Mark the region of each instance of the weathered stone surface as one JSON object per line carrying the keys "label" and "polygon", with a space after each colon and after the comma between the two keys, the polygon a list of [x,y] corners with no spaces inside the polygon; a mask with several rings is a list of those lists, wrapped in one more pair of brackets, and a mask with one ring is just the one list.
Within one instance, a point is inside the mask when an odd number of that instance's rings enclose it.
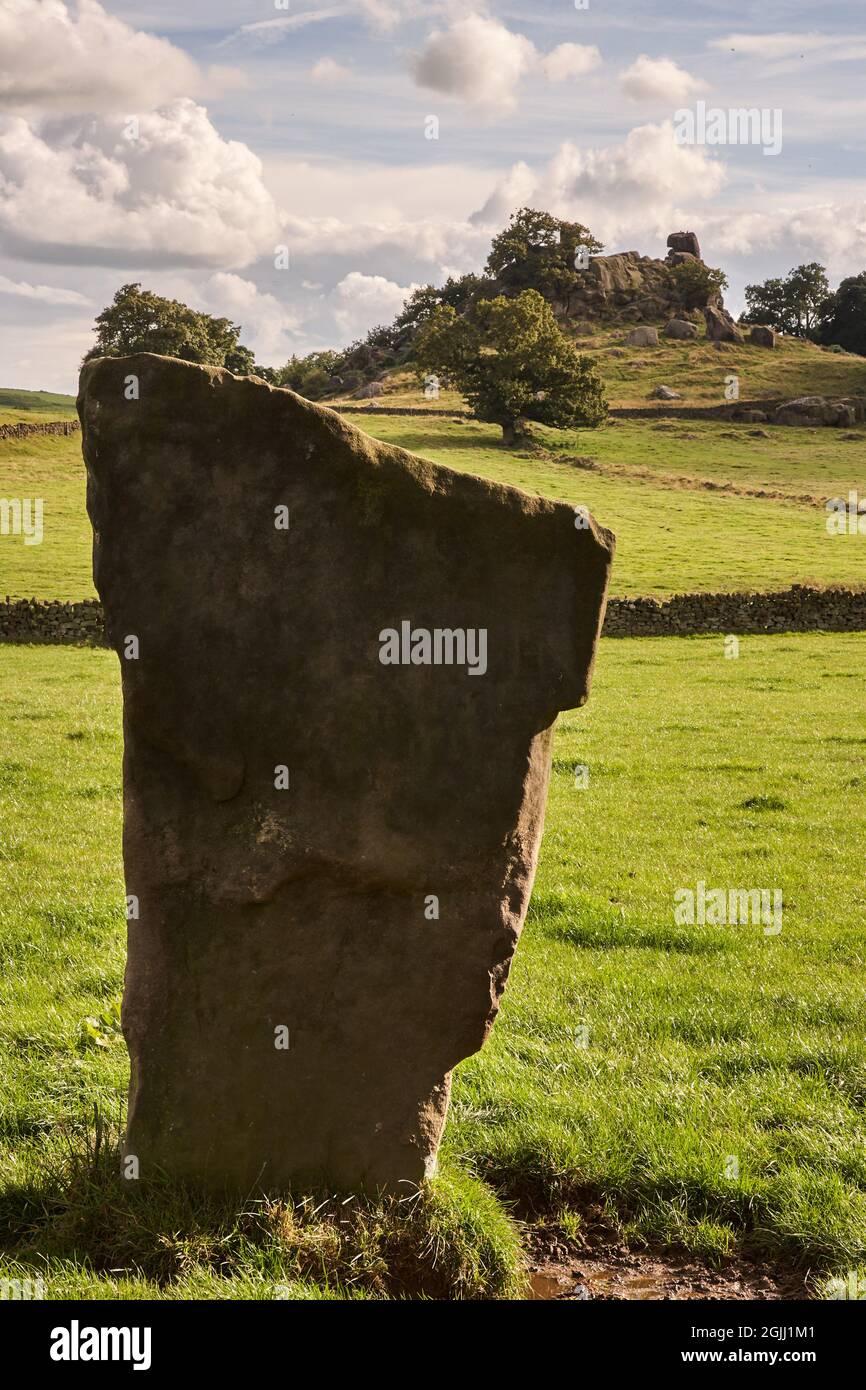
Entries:
{"label": "weathered stone surface", "polygon": [[863,420],[863,406],[860,398],[829,399],[826,397],[817,395],[801,397],[783,404],[776,409],[773,416],[773,422],[777,424],[814,427],[821,426],[850,427]]}
{"label": "weathered stone surface", "polygon": [[650,394],[651,398],[666,400],[674,400],[681,399],[681,394],[664,384],[660,384],[655,387]]}
{"label": "weathered stone surface", "polygon": [[749,334],[749,340],[752,344],[766,348],[773,349],[776,347],[776,333],[774,328],[770,326],[760,325],[753,325]]}
{"label": "weathered stone surface", "polygon": [[706,306],[703,311],[706,323],[707,335],[710,340],[717,342],[728,342],[743,343],[745,339],[743,331],[737,326],[728,312],[716,306]]}
{"label": "weathered stone surface", "polygon": [[700,247],[697,235],[690,231],[672,232],[667,239],[667,245],[671,253],[685,253],[700,261],[701,257]]}
{"label": "weathered stone surface", "polygon": [[[263,383],[164,358],[142,355],[91,362],[83,371],[79,401],[94,540],[94,570],[111,642],[120,655],[124,698],[125,869],[139,913],[130,920],[123,1026],[133,1061],[126,1152],[138,1158],[142,1180],[156,1170],[248,1192],[325,1179],[342,1188],[393,1187],[431,1173],[446,1114],[452,1067],[481,1047],[494,1021],[528,903],[542,828],[555,715],[586,700],[614,540],[581,511],[446,469],[365,436],[337,414]],[[487,630],[486,663],[382,665],[383,631]],[[276,529],[276,508],[289,507],[290,530]],[[124,398],[130,377],[138,381],[138,400]]]}
{"label": "weathered stone surface", "polygon": [[673,339],[682,340],[692,340],[698,338],[698,328],[695,323],[681,319],[672,319],[664,326],[664,335]]}
{"label": "weathered stone surface", "polygon": [[628,335],[626,341],[629,346],[647,347],[652,346],[657,347],[659,344],[658,329],[654,327],[646,325],[642,325],[633,329]]}

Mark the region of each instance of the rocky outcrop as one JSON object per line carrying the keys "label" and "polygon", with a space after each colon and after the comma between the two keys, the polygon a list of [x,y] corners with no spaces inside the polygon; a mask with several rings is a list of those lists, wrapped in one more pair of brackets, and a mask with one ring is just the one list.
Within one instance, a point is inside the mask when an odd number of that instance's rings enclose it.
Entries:
{"label": "rocky outcrop", "polygon": [[669,261],[672,255],[685,254],[697,260],[702,260],[698,238],[694,232],[685,231],[671,233],[667,239],[667,246],[669,250]]}
{"label": "rocky outcrop", "polygon": [[774,424],[814,427],[819,426],[852,427],[866,418],[866,397],[857,397],[834,399],[816,395],[802,397],[783,403],[773,413],[772,420]]}
{"label": "rocky outcrop", "polygon": [[527,907],[540,843],[556,714],[586,701],[614,541],[582,511],[447,469],[366,436],[337,414],[257,380],[154,356],[91,361],[82,372],[80,399],[97,586],[122,672],[124,705],[125,867],[131,909],[123,1023],[133,1065],[124,1164],[144,1181],[159,1172],[247,1193],[305,1183],[407,1192],[434,1170],[454,1065],[481,1047],[495,1019]]}

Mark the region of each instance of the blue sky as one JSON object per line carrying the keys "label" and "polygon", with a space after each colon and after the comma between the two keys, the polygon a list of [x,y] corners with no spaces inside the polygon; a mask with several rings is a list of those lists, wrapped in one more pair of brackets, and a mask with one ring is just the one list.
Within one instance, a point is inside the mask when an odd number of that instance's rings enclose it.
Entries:
{"label": "blue sky", "polygon": [[[708,261],[727,270],[730,308],[739,309],[745,283],[820,258],[835,279],[866,269],[866,199],[862,175],[866,145],[866,34],[862,1],[813,5],[794,0],[674,6],[654,0],[540,0],[536,3],[418,3],[414,0],[174,0],[0,0],[0,384],[73,391],[80,357],[92,340],[92,320],[122,282],[132,280],[236,320],[265,364],[317,347],[342,345],[393,316],[411,286],[482,266],[491,237],[515,207],[528,203],[586,222],[610,249],[661,255],[669,230],[696,229]],[[738,106],[781,112],[782,148],[776,156],[753,144],[681,145],[674,135],[676,112],[700,103],[723,112]],[[289,269],[275,266],[275,251],[288,246]],[[438,119],[438,139],[425,138],[430,116]]]}

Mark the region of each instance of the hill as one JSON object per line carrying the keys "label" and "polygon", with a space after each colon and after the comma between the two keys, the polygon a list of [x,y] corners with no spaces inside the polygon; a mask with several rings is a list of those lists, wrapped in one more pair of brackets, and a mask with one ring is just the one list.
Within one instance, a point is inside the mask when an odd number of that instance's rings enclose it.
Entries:
{"label": "hill", "polygon": [[75,417],[75,396],[39,391],[28,391],[17,388],[0,388],[0,423],[4,424],[22,421],[35,422],[39,420],[63,420]]}

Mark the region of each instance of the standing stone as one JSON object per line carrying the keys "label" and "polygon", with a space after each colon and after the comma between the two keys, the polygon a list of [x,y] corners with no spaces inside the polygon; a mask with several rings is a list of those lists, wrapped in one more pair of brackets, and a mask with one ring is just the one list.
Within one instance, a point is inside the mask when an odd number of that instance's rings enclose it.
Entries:
{"label": "standing stone", "polygon": [[79,402],[94,540],[95,579],[122,671],[124,704],[124,858],[131,913],[123,1024],[133,1064],[125,1155],[136,1155],[142,1180],[159,1170],[206,1185],[248,1192],[325,1181],[344,1189],[394,1188],[432,1174],[447,1109],[451,1068],[480,1048],[493,1025],[528,904],[541,836],[556,714],[586,701],[614,542],[585,512],[442,467],[366,436],[333,412],[249,377],[145,354],[91,362],[83,369]]}
{"label": "standing stone", "polygon": [[773,349],[776,347],[776,333],[774,328],[770,326],[756,325],[751,328],[749,335],[749,340],[752,344],[766,348]]}

